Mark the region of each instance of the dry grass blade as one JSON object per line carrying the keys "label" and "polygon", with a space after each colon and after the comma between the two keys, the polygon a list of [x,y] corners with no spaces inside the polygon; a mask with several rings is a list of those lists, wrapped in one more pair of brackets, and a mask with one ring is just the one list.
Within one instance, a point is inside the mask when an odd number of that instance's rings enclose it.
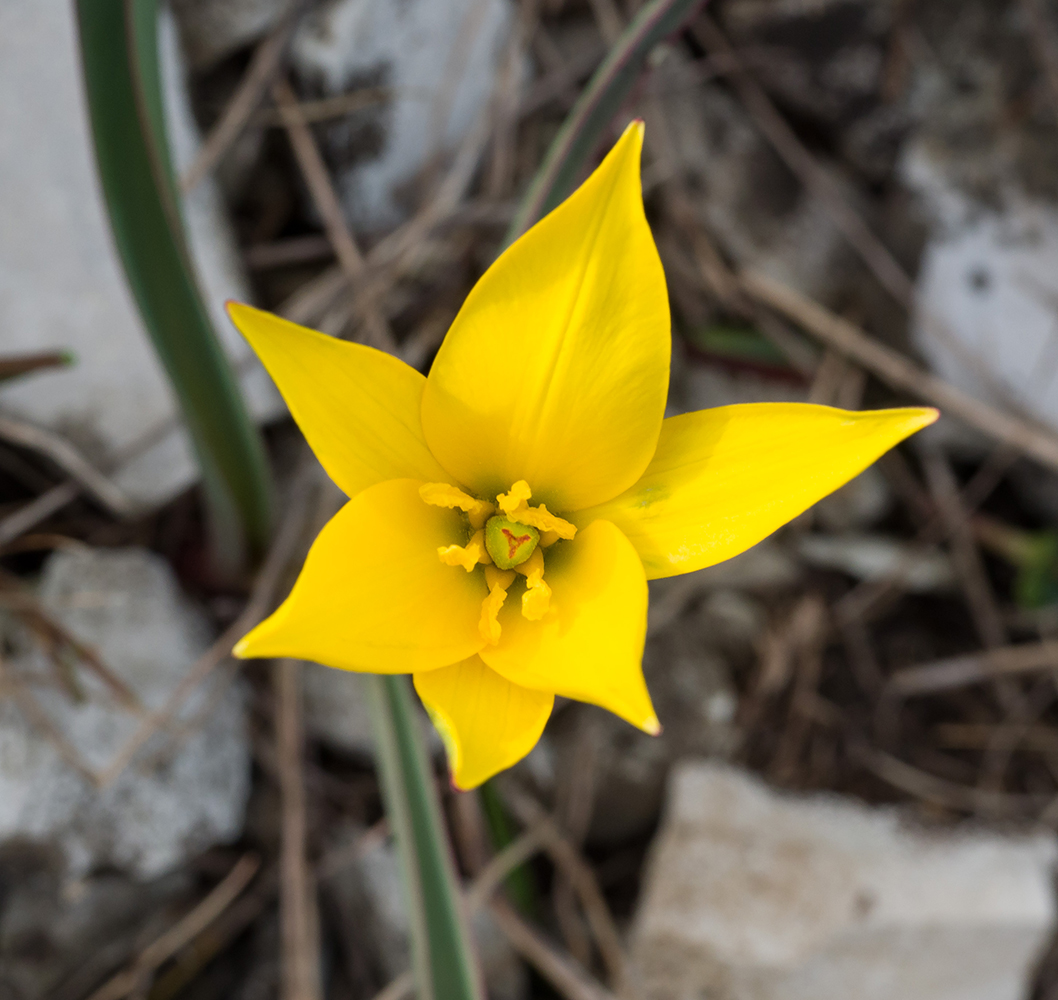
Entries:
{"label": "dry grass blade", "polygon": [[106,665],[94,649],[79,640],[49,614],[34,595],[26,591],[17,577],[0,570],[0,606],[8,607],[21,616],[28,627],[51,642],[68,648],[109,688],[121,704],[132,711],[141,712],[143,707],[139,698],[131,688]]}
{"label": "dry grass blade", "polygon": [[744,104],[763,134],[783,160],[805,186],[818,196],[848,241],[887,290],[901,303],[910,306],[914,298],[914,285],[901,266],[847,201],[830,176],[821,166],[778,112],[765,92],[742,63],[737,52],[712,18],[703,12],[694,22],[692,30],[709,51],[732,61],[733,69],[731,78]]}
{"label": "dry grass blade", "polygon": [[227,909],[245,889],[260,867],[260,860],[255,854],[245,854],[235,865],[229,873],[203,900],[172,928],[146,947],[128,969],[116,975],[92,994],[89,1000],[121,1000],[137,989],[164,963],[190,942]]}
{"label": "dry grass blade", "polygon": [[[749,72],[736,51],[713,19],[703,13],[695,23],[693,30],[707,49],[732,61],[734,68],[731,78],[745,106],[763,134],[781,158],[806,188],[815,194],[847,241],[893,298],[909,312],[916,306],[916,296],[914,282],[890,251],[871,229],[846,197],[834,179],[798,137],[772,103],[766,92]],[[966,363],[991,390],[1005,396],[1006,391],[977,353],[954,335],[947,325],[924,311],[919,319]]]}
{"label": "dry grass blade", "polygon": [[897,670],[890,676],[887,687],[891,694],[902,697],[927,695],[989,681],[999,677],[1046,670],[1058,669],[1058,640],[1032,644],[1011,646],[953,657]]}
{"label": "dry grass blade", "polygon": [[861,749],[854,754],[863,766],[890,785],[933,805],[953,810],[1007,816],[1034,813],[1051,801],[1049,796],[1027,795],[1015,795],[962,785],[937,777],[881,751],[872,749]]}
{"label": "dry grass blade", "polygon": [[535,824],[512,841],[489,861],[476,877],[466,895],[466,904],[469,911],[473,913],[486,903],[491,896],[510,874],[543,848],[546,840],[546,834],[543,824]]}
{"label": "dry grass blade", "polygon": [[862,330],[794,290],[761,273],[749,271],[741,274],[742,287],[757,300],[785,316],[837,351],[849,357],[895,389],[908,392],[940,408],[948,415],[956,417],[968,425],[1054,469],[1058,469],[1058,438],[1054,433],[984,403],[935,376],[925,372],[904,356],[874,340]]}
{"label": "dry grass blade", "polygon": [[269,85],[279,70],[290,39],[301,15],[308,5],[307,0],[294,0],[287,15],[265,40],[259,44],[239,86],[210,132],[193,162],[181,180],[181,187],[184,193],[190,192],[213,169],[240,134],[261,102]]}
{"label": "dry grass blade", "polygon": [[307,823],[303,765],[302,713],[299,662],[284,658],[273,664],[276,707],[276,748],[282,811],[280,872],[281,1000],[318,1000],[322,997],[319,962],[318,923],[315,889],[307,861]]}
{"label": "dry grass blade", "polygon": [[620,991],[626,980],[626,958],[619,931],[591,868],[538,803],[511,785],[507,785],[504,790],[505,799],[521,821],[541,830],[544,838],[544,847],[552,861],[572,886],[576,892],[614,988]]}
{"label": "dry grass blade", "polygon": [[95,787],[101,787],[101,778],[83,759],[81,755],[73,745],[69,743],[37,701],[28,687],[6,669],[0,660],[0,693],[12,697],[30,725],[52,745],[62,760]]}
{"label": "dry grass blade", "polygon": [[976,543],[968,515],[960,499],[958,485],[946,455],[935,449],[927,449],[924,456],[924,467],[933,497],[945,521],[953,555],[958,569],[958,576],[974,619],[980,639],[987,648],[1005,647],[1009,640],[995,597]]}
{"label": "dry grass blade", "polygon": [[503,901],[495,900],[490,905],[490,911],[504,935],[515,951],[534,967],[560,995],[568,1000],[616,1000],[616,996],[596,982],[579,966],[556,949]]}
{"label": "dry grass blade", "polygon": [[0,437],[11,443],[34,450],[50,459],[78,483],[113,515],[119,518],[128,517],[133,511],[133,505],[126,495],[105,476],[101,473],[65,438],[53,432],[7,416],[0,416]]}
{"label": "dry grass blade", "polygon": [[[284,77],[273,82],[273,94],[300,169],[313,200],[322,218],[326,234],[332,245],[342,270],[355,289],[362,285],[367,275],[367,265],[346,222],[341,206],[322,156],[310,129],[303,118],[294,92]],[[377,299],[373,296],[364,296],[362,305],[368,341],[374,346],[392,353],[396,353],[396,342],[385,319],[377,307]]]}
{"label": "dry grass blade", "polygon": [[70,479],[53,487],[15,512],[0,520],[0,546],[5,546],[49,517],[74,500],[81,493],[81,486],[77,481]]}

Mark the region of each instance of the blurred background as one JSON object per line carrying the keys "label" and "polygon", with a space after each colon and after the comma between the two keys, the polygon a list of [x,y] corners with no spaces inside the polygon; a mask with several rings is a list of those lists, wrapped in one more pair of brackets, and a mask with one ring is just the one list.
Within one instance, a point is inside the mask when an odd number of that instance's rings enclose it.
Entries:
{"label": "blurred background", "polygon": [[[665,733],[651,739],[601,710],[560,700],[538,748],[481,795],[450,790],[440,744],[422,717],[461,874],[476,889],[474,928],[490,999],[689,1000],[1008,1000],[1058,998],[1055,904],[1058,799],[1058,3],[1048,0],[654,0],[682,26],[623,64],[629,83],[575,168],[581,180],[634,116],[646,119],[643,194],[668,281],[674,322],[669,414],[736,402],[797,399],[854,409],[925,403],[941,408],[942,420],[742,557],[652,586],[645,672]],[[343,499],[311,458],[272,384],[222,313],[225,298],[247,300],[304,325],[392,352],[424,372],[468,290],[494,257],[559,129],[593,80],[643,32],[637,0],[175,0],[158,21],[160,95],[193,276],[265,447],[276,485],[276,536],[263,561],[223,560],[181,409],[128,287],[96,167],[75,6],[65,0],[0,1],[0,1000],[362,1000],[410,997],[408,913],[376,779],[371,716],[360,677],[312,665],[234,664],[230,644],[286,593],[311,538]]]}

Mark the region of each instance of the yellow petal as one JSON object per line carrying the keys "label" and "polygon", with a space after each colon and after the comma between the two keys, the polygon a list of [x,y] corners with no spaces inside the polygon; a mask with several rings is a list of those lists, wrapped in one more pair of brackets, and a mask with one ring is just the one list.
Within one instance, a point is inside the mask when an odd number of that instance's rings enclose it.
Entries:
{"label": "yellow petal", "polygon": [[482,575],[443,564],[437,556],[439,546],[465,538],[465,523],[458,512],[422,503],[415,480],[394,480],[372,486],[356,495],[321,531],[289,596],[276,612],[245,636],[234,649],[239,657],[291,656],[345,669],[385,673],[406,673],[437,668],[464,659],[479,650],[484,643],[477,631],[482,602],[487,593]]}
{"label": "yellow petal", "polygon": [[229,302],[227,308],[232,321],[252,346],[285,399],[292,414],[327,473],[349,498],[377,482],[408,477],[431,481],[449,478],[428,450],[421,428],[421,401],[425,378],[407,364],[381,351],[329,337],[244,304]]}
{"label": "yellow petal", "polygon": [[414,685],[446,746],[453,783],[460,789],[472,789],[498,772],[511,766],[530,752],[537,742],[552,710],[554,696],[549,693],[531,690],[510,682],[486,666],[479,657],[475,656],[454,665],[414,675]]}
{"label": "yellow petal", "polygon": [[492,497],[523,479],[552,511],[563,512],[602,502],[632,485],[646,467],[655,448],[666,399],[670,349],[670,323],[664,274],[643,212],[639,168],[643,125],[633,122],[597,170],[576,192],[501,255],[472,290],[434,360],[423,396],[423,429],[432,452],[451,474],[478,495]]}
{"label": "yellow petal", "polygon": [[865,469],[888,449],[935,420],[938,411],[922,408],[853,412],[809,404],[764,403],[733,405],[676,416],[664,422],[656,454],[640,481],[610,502],[578,513],[574,520],[583,527],[597,517],[614,522],[638,550],[649,580],[683,573],[714,565],[747,549]]}
{"label": "yellow petal", "polygon": [[632,545],[613,524],[597,519],[572,542],[553,545],[546,555],[546,579],[552,590],[548,611],[541,620],[531,621],[522,615],[521,600],[508,600],[499,614],[502,632],[498,646],[483,648],[480,658],[513,683],[599,705],[647,732],[657,732],[659,727],[642,674],[641,664],[646,625],[647,588],[642,566]]}

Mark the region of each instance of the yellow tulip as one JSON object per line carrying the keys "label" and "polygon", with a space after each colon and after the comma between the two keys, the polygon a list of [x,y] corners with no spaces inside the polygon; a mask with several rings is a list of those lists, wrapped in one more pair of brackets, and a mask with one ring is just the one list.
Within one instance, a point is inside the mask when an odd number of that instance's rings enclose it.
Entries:
{"label": "yellow tulip", "polygon": [[739,404],[664,419],[670,360],[670,318],[663,270],[643,211],[639,170],[643,126],[634,122],[583,186],[503,253],[472,289],[425,377],[393,356],[300,327],[245,305],[231,303],[229,314],[264,362],[318,458],[350,501],[319,533],[289,598],[235,646],[240,657],[292,656],[355,671],[409,674],[444,740],[456,786],[471,788],[528,754],[544,729],[556,694],[601,706],[650,734],[661,731],[641,670],[648,604],[647,580],[701,569],[741,553],[851,478],[891,447],[936,418],[936,410],[914,408],[855,413],[809,404]]}

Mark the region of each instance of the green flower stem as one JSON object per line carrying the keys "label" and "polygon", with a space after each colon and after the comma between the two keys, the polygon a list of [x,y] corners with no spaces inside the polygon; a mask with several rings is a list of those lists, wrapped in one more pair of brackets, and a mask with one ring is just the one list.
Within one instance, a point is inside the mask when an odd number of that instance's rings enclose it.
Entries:
{"label": "green flower stem", "polygon": [[237,383],[214,332],[196,282],[185,239],[166,138],[158,57],[156,0],[77,0],[83,73],[98,168],[115,243],[139,311],[176,394],[199,461],[211,517],[216,568],[233,577],[249,555],[264,553],[271,531],[271,481],[261,440],[245,407]]}
{"label": "green flower stem", "polygon": [[404,876],[411,926],[412,961],[418,1000],[481,1000],[483,994],[468,936],[451,854],[444,830],[431,767],[421,741],[414,703],[406,677],[395,675],[368,675],[376,730],[378,766],[386,812],[395,835]]}

